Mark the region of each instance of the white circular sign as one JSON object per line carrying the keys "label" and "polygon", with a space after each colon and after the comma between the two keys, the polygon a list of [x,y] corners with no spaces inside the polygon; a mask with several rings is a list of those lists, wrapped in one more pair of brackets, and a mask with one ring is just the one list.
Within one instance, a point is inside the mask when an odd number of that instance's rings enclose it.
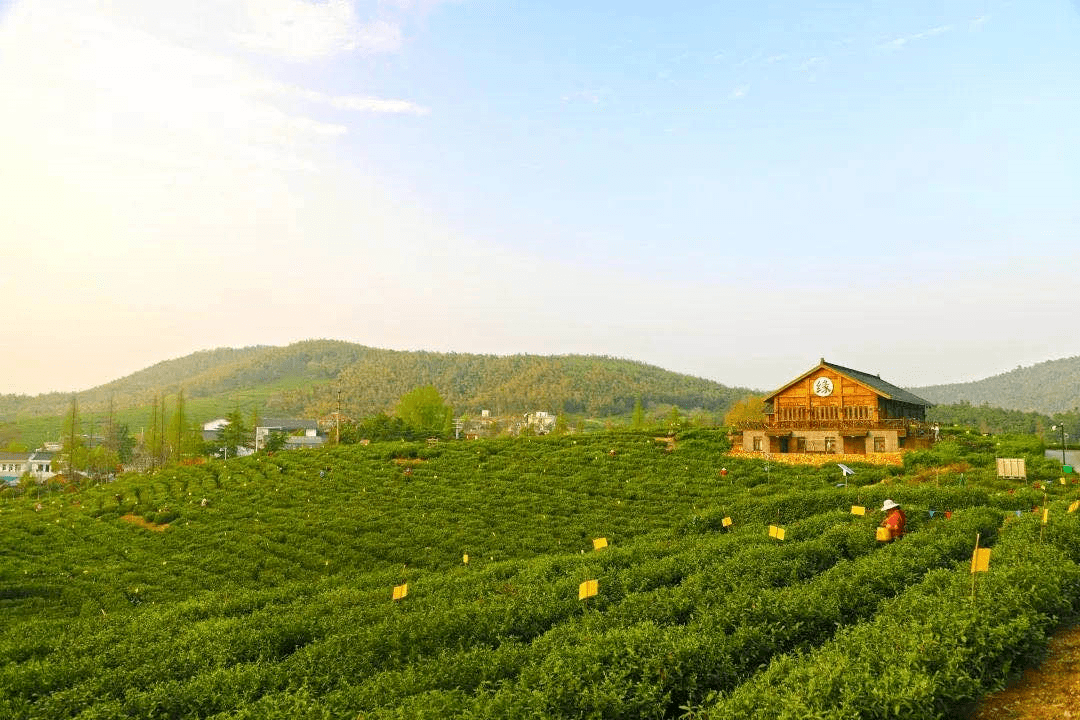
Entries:
{"label": "white circular sign", "polygon": [[813,389],[816,395],[824,397],[829,396],[832,394],[834,388],[833,383],[828,377],[820,377],[813,383]]}

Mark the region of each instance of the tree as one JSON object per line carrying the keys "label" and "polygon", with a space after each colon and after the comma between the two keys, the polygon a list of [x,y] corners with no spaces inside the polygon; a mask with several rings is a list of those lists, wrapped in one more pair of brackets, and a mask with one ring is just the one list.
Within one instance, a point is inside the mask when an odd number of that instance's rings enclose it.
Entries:
{"label": "tree", "polygon": [[274,430],[269,432],[264,441],[261,449],[269,453],[277,452],[285,448],[287,439],[287,435],[283,431]]}
{"label": "tree", "polygon": [[357,424],[343,424],[341,429],[342,443],[355,443],[365,439],[374,442],[394,440],[412,440],[414,433],[401,417],[392,417],[383,412],[366,419]]}
{"label": "tree", "polygon": [[251,439],[251,432],[245,425],[243,417],[239,410],[235,410],[226,415],[227,424],[218,430],[218,437],[226,449],[227,455],[235,455],[238,447],[250,445]]}
{"label": "tree", "polygon": [[131,462],[133,458],[135,443],[135,439],[131,436],[128,425],[123,423],[111,423],[109,430],[109,434],[106,439],[106,446],[111,450],[117,454],[118,461],[125,464]]}
{"label": "tree", "polygon": [[449,430],[452,420],[452,408],[443,403],[443,399],[434,386],[429,385],[414,389],[403,396],[395,409],[395,414],[418,433],[425,435],[445,435]]}
{"label": "tree", "polygon": [[667,426],[670,433],[675,433],[683,427],[684,421],[677,406],[673,404],[667,418]]}
{"label": "tree", "polygon": [[69,480],[73,481],[75,477],[75,469],[85,459],[81,452],[83,443],[79,428],[79,416],[77,395],[72,395],[70,410],[65,423],[65,440],[62,452],[66,456],[67,473]]}
{"label": "tree", "polygon": [[631,427],[635,429],[642,429],[645,424],[645,419],[644,410],[640,397],[635,400],[631,424]]}
{"label": "tree", "polygon": [[155,394],[152,402],[149,429],[143,436],[143,447],[146,454],[150,458],[151,470],[162,461],[164,433],[160,419],[163,412],[164,400]]}
{"label": "tree", "polygon": [[764,398],[760,396],[748,396],[736,402],[724,417],[724,424],[728,426],[734,426],[743,422],[759,422],[765,420],[765,407]]}

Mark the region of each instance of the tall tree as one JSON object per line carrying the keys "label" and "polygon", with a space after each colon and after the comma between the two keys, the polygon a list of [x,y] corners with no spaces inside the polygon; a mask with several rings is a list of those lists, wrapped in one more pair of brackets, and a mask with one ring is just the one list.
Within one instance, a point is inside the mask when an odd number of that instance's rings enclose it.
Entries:
{"label": "tall tree", "polygon": [[452,420],[452,408],[445,404],[441,396],[434,386],[430,385],[414,389],[402,396],[395,410],[395,414],[411,427],[419,433],[430,435],[445,435],[449,430]]}
{"label": "tall tree", "polygon": [[73,481],[75,477],[75,469],[78,459],[79,451],[82,446],[82,439],[79,430],[79,416],[77,395],[72,395],[70,410],[66,423],[65,431],[66,436],[64,450],[67,461],[67,473],[69,480]]}
{"label": "tall tree", "polygon": [[239,410],[235,410],[226,415],[227,424],[218,431],[218,436],[225,448],[227,456],[235,455],[238,447],[247,446],[250,441],[250,431],[245,425],[243,417]]}
{"label": "tall tree", "polygon": [[641,399],[639,396],[635,401],[631,423],[631,427],[635,429],[640,429],[644,427],[645,423],[645,415]]}
{"label": "tall tree", "polygon": [[157,464],[160,456],[159,445],[161,433],[159,429],[159,397],[155,394],[152,401],[150,423],[148,431],[144,433],[143,442],[143,447],[147,455],[150,459],[152,470]]}
{"label": "tall tree", "polygon": [[184,392],[181,388],[178,392],[172,417],[166,434],[170,451],[170,455],[178,461],[182,458],[186,451],[191,452],[193,448],[185,414],[185,407]]}
{"label": "tall tree", "polygon": [[724,417],[724,425],[733,426],[743,422],[759,422],[765,420],[765,405],[763,397],[759,396],[748,396],[736,402]]}

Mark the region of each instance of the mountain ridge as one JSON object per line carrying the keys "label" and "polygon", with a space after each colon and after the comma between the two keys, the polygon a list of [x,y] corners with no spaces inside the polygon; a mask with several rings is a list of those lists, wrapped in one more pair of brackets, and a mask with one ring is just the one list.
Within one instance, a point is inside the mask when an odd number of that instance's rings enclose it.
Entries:
{"label": "mountain ridge", "polygon": [[[339,400],[347,413],[361,416],[391,409],[399,396],[419,385],[433,384],[459,412],[523,412],[535,409],[601,415],[627,413],[639,397],[646,404],[667,404],[722,413],[740,398],[763,391],[679,373],[635,360],[596,355],[506,355],[381,349],[338,340],[312,339],[281,346],[265,345],[214,348],[159,362],[116,380],[76,393],[55,392],[36,395],[0,395],[0,422],[13,422],[28,417],[62,416],[69,409],[72,395],[77,395],[82,411],[102,413],[110,409],[139,408],[150,405],[155,397],[183,392],[188,400],[203,400],[199,407],[259,406],[267,412],[325,415],[337,408]],[[968,404],[1047,414],[1070,411],[1080,406],[1080,356],[1041,362],[975,381],[904,388],[937,405]]]}
{"label": "mountain ridge", "polygon": [[257,404],[264,412],[326,415],[342,403],[345,412],[361,416],[391,409],[401,395],[417,386],[433,384],[458,411],[523,412],[538,409],[577,413],[614,414],[629,411],[636,400],[721,412],[754,390],[734,387],[632,360],[592,355],[503,355],[387,350],[336,340],[306,340],[283,346],[255,346],[206,350],[160,362],[116,380],[76,393],[50,393],[34,396],[0,394],[0,422],[30,417],[60,416],[69,410],[72,395],[77,395],[81,412],[102,412],[150,405],[156,396],[173,395],[182,389],[188,401],[217,399],[216,407]]}

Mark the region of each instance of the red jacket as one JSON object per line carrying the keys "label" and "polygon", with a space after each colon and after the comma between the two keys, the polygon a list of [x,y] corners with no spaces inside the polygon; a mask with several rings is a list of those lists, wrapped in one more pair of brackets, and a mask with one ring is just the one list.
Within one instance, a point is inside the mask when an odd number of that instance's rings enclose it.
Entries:
{"label": "red jacket", "polygon": [[900,508],[893,508],[881,524],[881,526],[889,529],[894,539],[901,537],[905,534],[906,522],[906,516]]}

